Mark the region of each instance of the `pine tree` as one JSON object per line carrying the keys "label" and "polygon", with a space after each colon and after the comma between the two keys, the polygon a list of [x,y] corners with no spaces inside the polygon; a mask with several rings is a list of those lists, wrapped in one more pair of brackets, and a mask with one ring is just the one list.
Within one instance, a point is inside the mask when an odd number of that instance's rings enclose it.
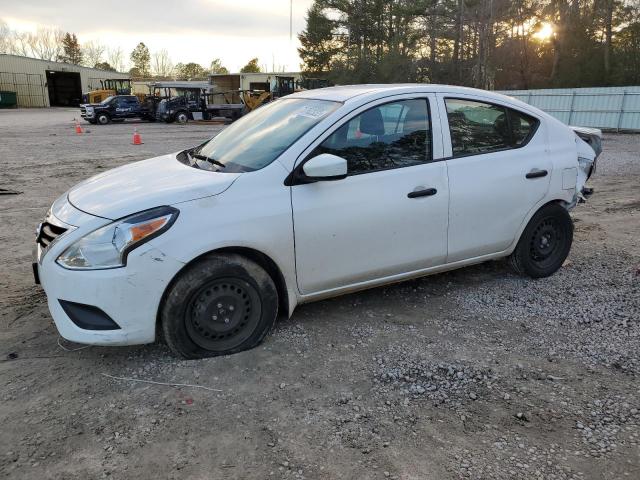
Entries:
{"label": "pine tree", "polygon": [[67,32],[62,39],[62,44],[63,52],[59,55],[58,60],[67,63],[74,64],[78,65],[82,63],[83,58],[83,54],[79,43],[76,35]]}

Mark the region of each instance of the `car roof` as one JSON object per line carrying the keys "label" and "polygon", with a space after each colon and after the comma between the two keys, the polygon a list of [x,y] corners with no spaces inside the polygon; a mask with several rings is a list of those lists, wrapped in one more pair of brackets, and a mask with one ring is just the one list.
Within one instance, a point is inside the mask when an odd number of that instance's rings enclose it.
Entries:
{"label": "car roof", "polygon": [[490,91],[459,86],[432,84],[410,84],[370,84],[338,86],[302,91],[287,96],[287,98],[302,98],[346,102],[364,96],[382,96],[406,93],[435,93],[458,94],[465,94],[505,101],[518,102],[515,99]]}

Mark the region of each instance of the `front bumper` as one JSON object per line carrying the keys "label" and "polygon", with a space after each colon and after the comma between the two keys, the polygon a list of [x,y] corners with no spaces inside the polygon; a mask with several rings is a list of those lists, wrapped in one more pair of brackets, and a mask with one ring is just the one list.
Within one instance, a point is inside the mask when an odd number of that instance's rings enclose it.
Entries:
{"label": "front bumper", "polygon": [[95,118],[95,113],[94,109],[90,109],[82,106],[80,108],[80,117],[86,120],[90,120]]}
{"label": "front bumper", "polygon": [[[130,253],[125,267],[100,270],[67,270],[55,262],[58,256],[74,241],[109,221],[93,216],[88,225],[82,225],[59,238],[37,261],[35,268],[47,297],[49,309],[60,335],[68,340],[80,343],[96,345],[129,345],[149,343],[155,341],[157,312],[164,292],[168,284],[185,264],[167,256],[152,245],[152,241],[142,245]],[[92,307],[104,313],[120,328],[109,330],[92,328],[82,328],[78,325],[88,326],[77,319],[73,320],[63,306],[69,303]]]}

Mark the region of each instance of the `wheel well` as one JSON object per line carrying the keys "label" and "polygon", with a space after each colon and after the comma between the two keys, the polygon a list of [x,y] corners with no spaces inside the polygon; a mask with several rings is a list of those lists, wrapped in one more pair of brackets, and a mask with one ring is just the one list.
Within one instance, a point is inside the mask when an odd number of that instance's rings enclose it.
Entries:
{"label": "wheel well", "polygon": [[547,206],[551,204],[557,204],[569,211],[569,203],[562,199],[553,199],[542,205],[534,211],[531,215],[527,220],[527,223],[521,226],[521,229],[514,244],[517,246],[528,224],[531,220],[535,214]]}
{"label": "wheel well", "polygon": [[156,318],[156,338],[161,338],[161,334],[162,330],[161,326],[160,313],[163,307],[166,295],[169,290],[182,271],[189,266],[198,261],[205,255],[220,253],[235,253],[253,261],[265,269],[274,282],[278,295],[278,310],[288,317],[289,312],[288,293],[285,279],[281,271],[275,262],[267,255],[255,249],[244,247],[226,247],[207,252],[193,259],[188,263],[184,265],[169,283],[166,288],[159,305]]}
{"label": "wheel well", "polygon": [[551,204],[555,203],[560,205],[566,209],[568,209],[570,203],[562,199],[554,199],[556,200],[552,200],[545,204],[546,205],[541,206],[539,210],[550,204]]}
{"label": "wheel well", "polygon": [[243,256],[253,261],[265,269],[275,283],[278,294],[279,311],[288,316],[289,312],[288,293],[285,279],[280,269],[274,261],[267,255],[257,250],[245,247],[226,247],[208,253],[235,253]]}

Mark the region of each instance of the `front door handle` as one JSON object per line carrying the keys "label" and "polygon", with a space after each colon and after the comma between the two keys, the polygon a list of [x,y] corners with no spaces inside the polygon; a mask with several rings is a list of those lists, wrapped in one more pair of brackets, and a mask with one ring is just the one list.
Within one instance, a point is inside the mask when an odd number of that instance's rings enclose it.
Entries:
{"label": "front door handle", "polygon": [[407,194],[408,199],[409,198],[416,198],[426,196],[431,196],[436,194],[437,192],[438,191],[434,188],[428,188],[426,189],[413,191]]}
{"label": "front door handle", "polygon": [[548,174],[548,170],[542,170],[534,169],[525,175],[527,179],[532,179],[544,177]]}

